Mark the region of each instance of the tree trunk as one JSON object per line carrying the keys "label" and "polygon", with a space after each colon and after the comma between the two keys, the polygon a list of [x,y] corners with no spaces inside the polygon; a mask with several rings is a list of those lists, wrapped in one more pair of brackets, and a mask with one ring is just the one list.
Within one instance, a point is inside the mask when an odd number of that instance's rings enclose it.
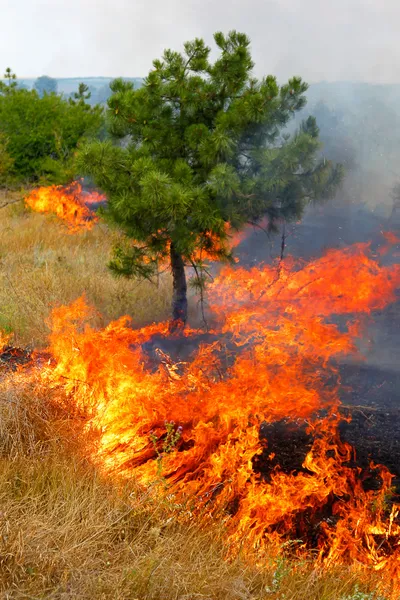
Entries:
{"label": "tree trunk", "polygon": [[176,329],[185,325],[187,320],[187,287],[185,271],[183,259],[181,255],[176,250],[173,243],[171,243],[170,250],[170,259],[173,278],[172,316],[172,329]]}

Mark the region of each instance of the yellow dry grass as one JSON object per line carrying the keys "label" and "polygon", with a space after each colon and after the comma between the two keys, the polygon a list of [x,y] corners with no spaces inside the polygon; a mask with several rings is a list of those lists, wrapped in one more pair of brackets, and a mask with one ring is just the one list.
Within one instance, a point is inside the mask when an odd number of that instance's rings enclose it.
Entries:
{"label": "yellow dry grass", "polygon": [[98,325],[106,323],[128,313],[137,326],[168,318],[170,309],[171,287],[170,277],[167,273],[161,277],[157,285],[146,281],[141,283],[113,277],[106,266],[110,255],[114,234],[102,226],[96,226],[93,230],[71,235],[62,223],[50,216],[45,216],[28,211],[21,202],[0,209],[0,329],[13,332],[17,344],[39,347],[45,345],[48,332],[45,323],[53,306],[69,303],[84,293],[89,301],[99,312]]}
{"label": "yellow dry grass", "polygon": [[[46,389],[38,378],[0,372],[0,599],[21,599],[192,600],[378,600],[374,593],[378,580],[374,575],[360,577],[356,570],[341,568],[319,573],[311,563],[299,563],[282,559],[258,566],[250,558],[237,557],[228,561],[222,522],[203,528],[199,523],[177,520],[175,507],[155,485],[145,492],[134,481],[119,483],[105,479],[90,461],[86,449],[91,440],[59,391]],[[112,278],[105,265],[112,241],[110,233],[100,228],[72,237],[55,220],[28,212],[18,203],[0,211],[0,328],[14,332],[16,343],[38,347],[46,344],[47,331],[43,325],[53,305],[69,302],[85,292],[88,299],[100,312],[99,325],[129,312],[137,324],[168,317],[171,281],[164,277],[158,289],[149,283],[138,284]]]}

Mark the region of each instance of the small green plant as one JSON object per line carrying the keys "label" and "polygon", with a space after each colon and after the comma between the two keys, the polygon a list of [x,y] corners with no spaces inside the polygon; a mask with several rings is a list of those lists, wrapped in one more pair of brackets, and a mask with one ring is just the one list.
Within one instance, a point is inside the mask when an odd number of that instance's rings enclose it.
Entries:
{"label": "small green plant", "polygon": [[392,507],[393,498],[395,495],[395,491],[394,487],[391,487],[385,491],[383,497],[379,497],[374,499],[371,505],[371,509],[374,514],[380,510],[384,512],[390,511],[391,505]]}
{"label": "small green plant", "polygon": [[8,317],[7,316],[0,313],[0,335],[2,331],[4,334],[9,335],[13,333],[13,330],[10,322]]}
{"label": "small green plant", "polygon": [[347,595],[341,598],[340,600],[386,600],[382,596],[377,594],[374,592],[364,592],[360,590],[358,586],[356,586],[352,594],[351,595]]}
{"label": "small green plant", "polygon": [[[153,431],[150,432],[150,438],[157,456],[157,481],[161,481],[166,485],[165,479],[162,475],[163,467],[163,462],[164,456],[170,454],[175,448],[182,434],[182,426],[175,427],[175,421],[165,421],[166,435],[163,441],[161,436],[159,439]],[[162,439],[161,449],[159,443]]]}
{"label": "small green plant", "polygon": [[[287,560],[283,557],[279,557],[275,563],[275,569],[273,573],[272,582],[264,590],[269,594],[275,594],[281,590],[282,583],[284,579],[288,574],[290,570]],[[285,597],[284,593],[281,598]]]}

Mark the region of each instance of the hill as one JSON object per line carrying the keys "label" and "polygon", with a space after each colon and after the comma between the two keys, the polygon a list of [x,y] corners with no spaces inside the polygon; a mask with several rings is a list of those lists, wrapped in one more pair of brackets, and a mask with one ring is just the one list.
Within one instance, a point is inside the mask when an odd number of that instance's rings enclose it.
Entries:
{"label": "hill", "polygon": [[[76,92],[80,83],[85,83],[89,88],[92,94],[91,101],[92,104],[100,103],[104,103],[107,99],[110,93],[109,84],[115,78],[102,76],[96,77],[89,76],[89,77],[56,78],[58,90],[58,92],[67,96]],[[20,78],[19,83],[29,89],[32,89],[36,80],[35,78]],[[141,85],[143,79],[134,77],[132,78],[123,78],[133,82],[137,86]]]}

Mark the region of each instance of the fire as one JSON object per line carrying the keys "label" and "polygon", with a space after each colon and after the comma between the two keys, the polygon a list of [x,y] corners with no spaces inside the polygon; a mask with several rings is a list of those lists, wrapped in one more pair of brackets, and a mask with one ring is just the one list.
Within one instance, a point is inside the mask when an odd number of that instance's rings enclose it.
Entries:
{"label": "fire", "polygon": [[6,347],[9,342],[11,338],[11,335],[5,333],[0,330],[0,352]]}
{"label": "fire", "polygon": [[[56,186],[40,187],[33,190],[25,199],[26,204],[33,210],[40,213],[52,213],[65,222],[70,233],[76,233],[83,230],[91,230],[98,219],[92,209],[93,205],[97,206],[106,202],[106,197],[96,191],[88,192],[83,191],[82,186],[77,180],[66,186]],[[203,239],[203,246],[193,258],[195,262],[207,260],[214,260],[224,248],[216,236],[210,234]],[[246,236],[248,231],[234,231],[228,222],[225,227],[229,248],[235,248]],[[166,253],[169,253],[169,244]]]}
{"label": "fire", "polygon": [[94,213],[88,206],[104,202],[105,198],[97,192],[87,193],[83,192],[80,182],[74,182],[68,186],[58,186],[40,187],[32,191],[25,199],[26,204],[31,208],[37,212],[48,213],[53,213],[66,222],[69,231],[72,233],[82,230],[90,230],[98,219]]}
{"label": "fire", "polygon": [[[87,430],[97,434],[92,458],[109,474],[116,477],[135,477],[144,485],[153,484],[161,474],[168,484],[168,492],[193,515],[222,516],[227,522],[227,535],[232,549],[256,549],[260,563],[268,556],[289,550],[293,556],[303,557],[312,552],[317,565],[357,563],[383,572],[382,586],[400,594],[400,507],[391,497],[392,475],[382,466],[371,465],[370,470],[381,483],[378,491],[365,489],[360,468],[354,466],[355,451],[340,439],[338,426],[343,417],[340,412],[338,362],[345,356],[357,354],[357,341],[362,335],[364,318],[396,301],[396,291],[400,285],[400,265],[382,266],[378,261],[399,240],[393,233],[384,233],[385,244],[376,252],[366,243],[328,252],[310,263],[288,257],[277,264],[250,268],[224,267],[213,281],[208,296],[213,327],[208,334],[188,328],[171,336],[169,322],[135,329],[126,316],[99,331],[89,326],[92,310],[81,297],[71,305],[58,307],[52,313],[49,349],[52,359],[40,373],[46,385],[62,389],[87,423]],[[104,201],[104,197],[94,194],[85,197],[79,182],[67,187],[38,188],[25,201],[36,211],[55,213],[66,222],[71,232],[91,228],[96,219],[88,205]],[[262,431],[263,425],[283,422],[284,427],[303,428],[310,440],[301,468],[283,469],[276,461],[279,451]],[[168,354],[167,347],[190,345],[196,349],[177,362]],[[217,241],[211,238],[200,259],[212,257],[218,249]],[[243,237],[234,234],[230,245],[237,245]]]}
{"label": "fire", "polygon": [[[395,301],[400,281],[400,265],[380,266],[369,244],[357,244],[344,250],[332,250],[310,264],[289,258],[275,266],[248,269],[225,267],[212,285],[209,295],[214,324],[212,332],[183,362],[177,363],[160,347],[165,342],[173,343],[167,322],[135,330],[126,316],[97,331],[89,325],[92,310],[83,299],[53,311],[49,351],[55,360],[41,374],[47,385],[63,389],[86,420],[88,430],[98,432],[92,457],[113,477],[137,477],[145,486],[157,480],[161,470],[171,494],[193,514],[225,518],[232,548],[256,549],[259,562],[290,547],[292,555],[303,557],[312,550],[317,565],[357,563],[383,572],[382,585],[400,594],[400,506],[391,500],[391,475],[384,467],[370,466],[381,484],[378,491],[364,489],[360,469],[350,465],[355,451],[340,439],[337,428],[341,419],[337,365],[339,358],[356,352],[357,338],[362,335],[362,317]],[[263,424],[281,422],[305,429],[311,440],[301,468],[287,472],[278,465],[268,468],[278,449],[260,434]],[[179,335],[183,341],[195,343],[203,332],[189,329]],[[340,316],[340,325],[332,319]]]}

